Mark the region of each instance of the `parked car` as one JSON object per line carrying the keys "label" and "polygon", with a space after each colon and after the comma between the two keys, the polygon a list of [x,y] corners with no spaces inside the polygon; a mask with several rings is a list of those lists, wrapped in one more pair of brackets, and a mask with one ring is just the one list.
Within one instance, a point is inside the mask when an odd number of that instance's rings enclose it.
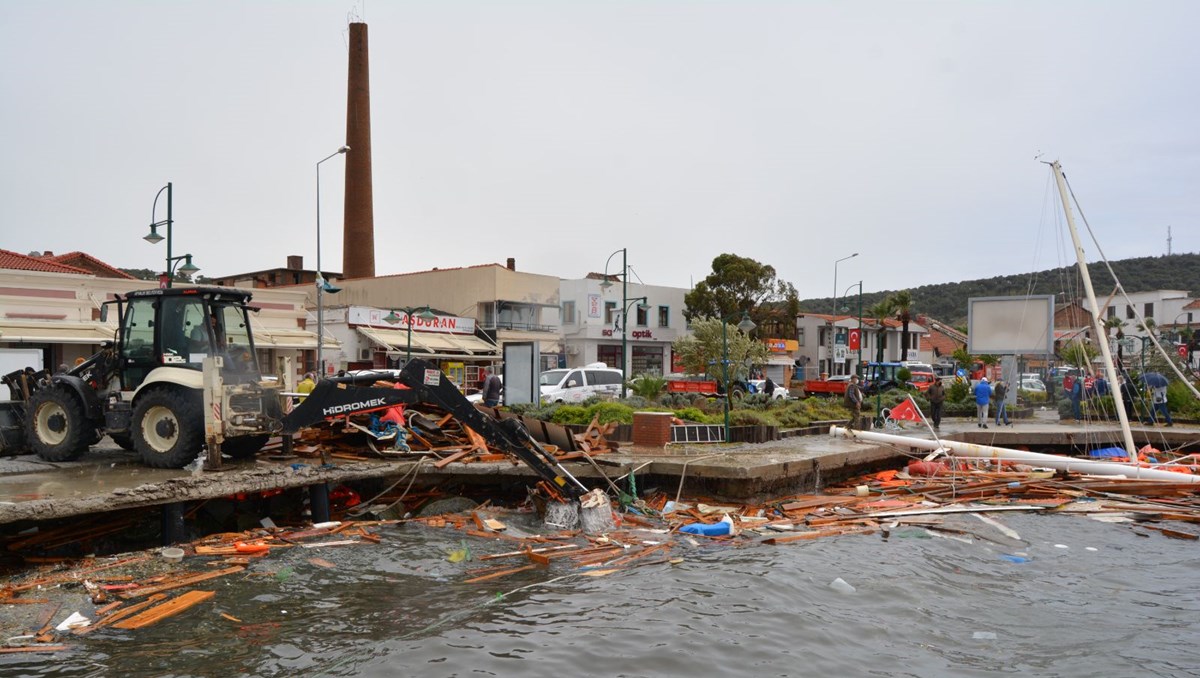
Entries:
{"label": "parked car", "polygon": [[[788,398],[789,394],[788,389],[785,388],[776,384],[775,387],[774,392],[770,394],[772,400]],[[754,380],[749,380],[747,383],[753,387],[755,393],[765,393],[765,380],[756,379]]]}
{"label": "parked car", "polygon": [[1046,386],[1040,379],[1023,376],[1019,384],[1019,390],[1044,393],[1046,392]]}
{"label": "parked car", "polygon": [[921,371],[913,369],[911,372],[911,376],[909,383],[916,387],[922,393],[928,390],[933,383],[940,379],[931,371]]}
{"label": "parked car", "polygon": [[540,383],[541,397],[544,402],[555,403],[571,403],[582,402],[592,395],[605,394],[614,395],[619,394],[623,380],[623,374],[621,370],[607,367],[606,363],[592,363],[582,368],[556,369],[542,372]]}

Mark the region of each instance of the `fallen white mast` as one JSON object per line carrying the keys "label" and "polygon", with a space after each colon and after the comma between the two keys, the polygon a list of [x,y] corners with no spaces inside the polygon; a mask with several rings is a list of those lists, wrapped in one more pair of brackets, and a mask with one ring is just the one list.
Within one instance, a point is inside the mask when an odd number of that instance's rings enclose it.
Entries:
{"label": "fallen white mast", "polygon": [[867,431],[858,431],[835,426],[830,428],[830,436],[850,438],[854,440],[880,442],[930,450],[944,450],[956,457],[995,461],[1016,461],[1071,472],[1096,475],[1131,477],[1141,480],[1151,480],[1181,483],[1200,483],[1200,476],[1163,470],[1143,468],[1120,463],[1087,460],[999,447],[945,440],[938,441]]}
{"label": "fallen white mast", "polygon": [[1055,177],[1068,227],[1076,253],[1080,275],[1086,294],[1093,327],[1100,350],[1108,383],[1111,387],[1111,393],[1130,463],[1136,465],[1136,446],[1133,439],[1123,400],[1123,396],[1108,342],[1108,336],[1094,292],[1083,249],[1070,207],[1067,188],[1060,164],[1056,161],[1050,164]]}

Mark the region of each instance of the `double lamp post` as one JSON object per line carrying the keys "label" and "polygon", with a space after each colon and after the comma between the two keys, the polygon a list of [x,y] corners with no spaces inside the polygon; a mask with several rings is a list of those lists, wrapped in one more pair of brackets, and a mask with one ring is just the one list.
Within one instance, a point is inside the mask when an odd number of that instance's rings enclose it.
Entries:
{"label": "double lamp post", "polygon": [[834,290],[833,307],[830,319],[830,332],[828,340],[828,356],[829,364],[828,375],[833,377],[835,373],[834,364],[834,353],[836,326],[836,319],[838,306],[837,287],[837,268],[839,263],[858,256],[857,252],[837,260],[834,263]]}
{"label": "double lamp post", "polygon": [[[201,270],[192,264],[192,253],[172,257],[173,215],[173,184],[169,181],[156,195],[152,208],[152,220],[150,226],[150,231],[143,239],[155,245],[165,238],[157,232],[157,227],[166,225],[166,235],[165,239],[167,243],[166,266],[164,275],[160,282],[160,286],[170,288],[176,271],[175,267],[181,261],[185,262],[178,269],[179,273],[189,276]],[[167,195],[167,216],[165,220],[156,220],[156,210],[158,199],[165,190]]]}
{"label": "double lamp post", "polygon": [[614,256],[619,252],[622,256],[622,271],[620,275],[622,282],[621,331],[622,335],[621,362],[622,381],[621,388],[621,399],[627,398],[627,385],[629,377],[627,368],[629,363],[628,352],[627,328],[628,324],[627,317],[631,302],[637,303],[640,310],[648,309],[648,298],[644,296],[632,299],[628,299],[628,276],[627,251],[625,247],[611,253],[606,261],[603,281],[599,284],[604,291],[611,287],[613,283],[609,279],[608,268]]}

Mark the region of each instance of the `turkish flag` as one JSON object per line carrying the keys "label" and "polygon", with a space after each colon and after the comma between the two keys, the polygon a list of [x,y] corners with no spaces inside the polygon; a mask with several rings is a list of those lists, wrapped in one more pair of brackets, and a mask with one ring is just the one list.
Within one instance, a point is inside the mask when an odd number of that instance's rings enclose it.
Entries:
{"label": "turkish flag", "polygon": [[848,350],[855,351],[860,350],[861,346],[861,329],[852,329],[849,331],[848,346]]}
{"label": "turkish flag", "polygon": [[1188,356],[1188,349],[1187,345],[1180,344],[1177,348],[1177,352],[1180,357],[1186,359]]}
{"label": "turkish flag", "polygon": [[890,410],[889,417],[895,420],[908,420],[916,422],[922,421],[922,416],[910,397]]}

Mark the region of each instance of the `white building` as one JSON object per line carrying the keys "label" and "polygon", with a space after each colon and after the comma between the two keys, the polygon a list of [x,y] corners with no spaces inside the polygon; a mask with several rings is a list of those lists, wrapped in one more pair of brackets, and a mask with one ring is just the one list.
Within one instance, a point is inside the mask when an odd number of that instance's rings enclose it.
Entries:
{"label": "white building", "polygon": [[[613,368],[622,368],[622,337],[629,348],[628,375],[649,374],[666,374],[672,372],[672,344],[675,339],[686,335],[688,326],[683,314],[686,289],[630,283],[622,298],[622,283],[612,275],[606,288],[604,275],[590,274],[586,279],[560,280],[559,293],[562,304],[562,335],[567,367],[577,367],[596,362],[602,362]],[[628,301],[629,324],[622,322],[622,301]]]}
{"label": "white building", "polygon": [[1109,301],[1105,314],[1107,318],[1118,318],[1125,322],[1121,332],[1128,336],[1144,336],[1145,332],[1136,318],[1140,314],[1142,318],[1153,321],[1154,326],[1161,328],[1178,324],[1182,325],[1193,322],[1184,308],[1194,301],[1185,290],[1155,290],[1128,294],[1130,304],[1121,296],[1114,297]]}
{"label": "white building", "polygon": [[[860,328],[858,316],[832,316],[828,314],[806,313],[797,316],[797,366],[796,379],[819,379],[821,374],[842,375],[854,373],[858,364],[860,351],[853,348],[853,333]],[[921,337],[927,330],[913,320],[909,324],[909,353],[907,357],[901,356],[903,326],[899,321],[885,318],[883,334],[875,319],[863,317],[861,321],[861,361],[865,363],[874,361],[878,356],[879,344],[883,344],[883,361],[888,362],[907,360],[928,361],[932,354],[922,349]],[[829,336],[831,316],[834,320],[835,330],[832,355],[830,355]]]}

